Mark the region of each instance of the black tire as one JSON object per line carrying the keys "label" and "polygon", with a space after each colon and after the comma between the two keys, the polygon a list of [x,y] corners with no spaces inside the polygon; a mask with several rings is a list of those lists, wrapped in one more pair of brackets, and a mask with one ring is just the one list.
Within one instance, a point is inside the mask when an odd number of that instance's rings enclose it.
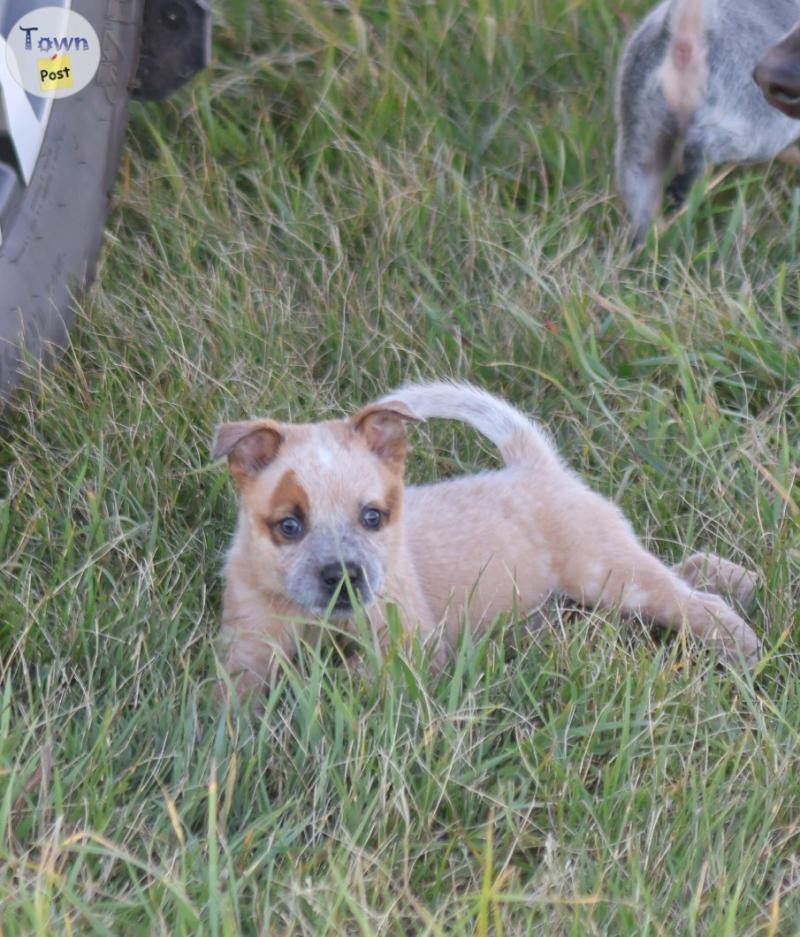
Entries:
{"label": "black tire", "polygon": [[128,89],[136,66],[143,0],[73,0],[72,9],[90,20],[101,42],[101,61],[97,75],[86,88],[74,96],[54,101],[42,148],[29,185],[0,247],[0,398],[7,400],[20,383],[21,347],[27,355],[39,360],[64,346],[72,319],[71,300],[91,282],[117,171],[127,120]]}

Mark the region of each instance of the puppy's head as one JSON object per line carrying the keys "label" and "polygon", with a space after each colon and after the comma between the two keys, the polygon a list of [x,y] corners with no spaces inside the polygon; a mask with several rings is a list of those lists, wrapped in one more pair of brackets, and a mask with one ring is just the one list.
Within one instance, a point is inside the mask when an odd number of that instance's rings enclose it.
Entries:
{"label": "puppy's head", "polygon": [[240,491],[240,513],[236,544],[238,557],[246,562],[254,587],[287,597],[314,614],[323,614],[330,606],[335,617],[346,618],[352,614],[351,589],[365,607],[380,593],[399,543],[406,444],[405,422],[417,419],[404,403],[390,401],[365,407],[348,420],[295,425],[266,419],[221,425],[216,432],[213,457],[227,456],[231,473]]}
{"label": "puppy's head", "polygon": [[753,78],[761,89],[767,101],[774,107],[793,118],[800,118],[800,26],[797,26],[782,39],[764,53],[754,69]]}

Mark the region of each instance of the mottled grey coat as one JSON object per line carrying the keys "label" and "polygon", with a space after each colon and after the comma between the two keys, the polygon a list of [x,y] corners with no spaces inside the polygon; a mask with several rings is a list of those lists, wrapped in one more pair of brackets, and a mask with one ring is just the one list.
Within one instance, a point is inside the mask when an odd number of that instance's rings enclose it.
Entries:
{"label": "mottled grey coat", "polygon": [[[800,20],[800,3],[795,0],[666,0],[651,11],[627,41],[617,73],[615,111],[617,125],[616,178],[633,225],[635,239],[641,242],[659,209],[664,185],[677,203],[683,200],[696,176],[707,166],[727,161],[748,162],[771,159],[800,137],[800,124],[769,106],[751,75],[761,55]],[[680,68],[680,55],[675,54],[675,19],[679,6],[685,10],[692,2],[702,24],[698,39],[704,62],[702,86],[690,90],[698,95],[690,113],[682,114],[668,103],[664,91],[664,64],[669,58],[672,69]]]}

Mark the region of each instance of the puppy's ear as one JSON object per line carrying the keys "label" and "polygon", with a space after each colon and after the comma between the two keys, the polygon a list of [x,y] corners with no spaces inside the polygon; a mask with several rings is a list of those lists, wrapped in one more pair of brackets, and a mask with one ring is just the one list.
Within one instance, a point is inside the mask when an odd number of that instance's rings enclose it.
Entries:
{"label": "puppy's ear", "polygon": [[240,487],[249,477],[255,476],[271,462],[284,438],[278,423],[267,419],[228,423],[219,426],[216,431],[212,448],[212,458],[216,459],[227,456],[231,473]]}
{"label": "puppy's ear", "polygon": [[404,422],[416,422],[421,419],[401,400],[389,400],[370,405],[357,412],[351,419],[354,429],[363,436],[372,452],[396,470],[402,470],[407,450],[407,443]]}

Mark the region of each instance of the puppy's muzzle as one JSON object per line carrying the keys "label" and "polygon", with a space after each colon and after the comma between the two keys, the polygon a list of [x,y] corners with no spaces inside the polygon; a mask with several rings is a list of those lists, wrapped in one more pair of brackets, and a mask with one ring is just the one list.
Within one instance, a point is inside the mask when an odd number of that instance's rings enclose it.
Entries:
{"label": "puppy's muzzle", "polygon": [[348,580],[354,592],[363,597],[366,585],[366,579],[362,568],[359,564],[352,562],[333,562],[321,567],[319,571],[319,578],[323,595],[329,600],[338,593],[333,607],[338,610],[350,609],[352,605],[345,580]]}

